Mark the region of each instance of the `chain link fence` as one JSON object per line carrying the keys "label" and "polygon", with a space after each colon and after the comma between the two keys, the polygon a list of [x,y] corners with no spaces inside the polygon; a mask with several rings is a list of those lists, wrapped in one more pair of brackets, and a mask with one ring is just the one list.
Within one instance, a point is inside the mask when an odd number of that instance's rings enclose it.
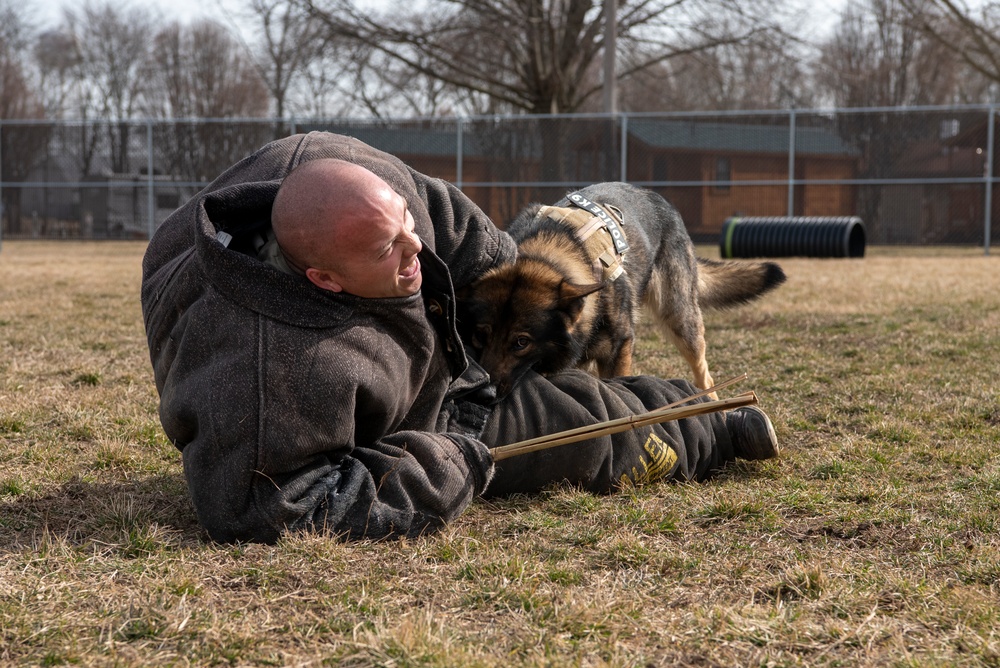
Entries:
{"label": "chain link fence", "polygon": [[501,226],[529,201],[553,202],[569,190],[599,181],[622,180],[656,190],[676,205],[696,241],[716,241],[724,221],[731,216],[860,216],[871,244],[976,244],[988,252],[1000,220],[1000,204],[992,195],[997,179],[997,106],[973,106],[754,112],[485,117],[454,119],[367,120],[275,120],[239,119],[112,121],[0,121],[0,197],[4,238],[147,239],[174,209],[197,193],[225,169],[272,139],[303,132],[328,131],[352,136],[395,155],[419,171],[454,182]]}

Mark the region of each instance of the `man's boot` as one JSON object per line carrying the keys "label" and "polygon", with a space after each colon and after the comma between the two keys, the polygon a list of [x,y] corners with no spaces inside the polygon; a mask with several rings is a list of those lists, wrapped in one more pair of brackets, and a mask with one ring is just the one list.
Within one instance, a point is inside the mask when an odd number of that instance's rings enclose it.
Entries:
{"label": "man's boot", "polygon": [[739,458],[751,460],[762,460],[777,457],[779,453],[777,439],[771,422],[765,413],[759,408],[755,406],[745,406],[728,412],[726,418],[726,425],[730,435],[735,455]]}

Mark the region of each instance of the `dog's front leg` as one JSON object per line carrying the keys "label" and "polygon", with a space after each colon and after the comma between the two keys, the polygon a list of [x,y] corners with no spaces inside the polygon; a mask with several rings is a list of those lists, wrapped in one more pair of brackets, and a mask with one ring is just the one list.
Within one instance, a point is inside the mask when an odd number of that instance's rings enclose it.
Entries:
{"label": "dog's front leg", "polygon": [[634,336],[630,336],[622,339],[619,347],[610,360],[603,360],[598,365],[598,370],[601,377],[608,378],[614,377],[627,376],[632,374],[632,366],[634,346]]}

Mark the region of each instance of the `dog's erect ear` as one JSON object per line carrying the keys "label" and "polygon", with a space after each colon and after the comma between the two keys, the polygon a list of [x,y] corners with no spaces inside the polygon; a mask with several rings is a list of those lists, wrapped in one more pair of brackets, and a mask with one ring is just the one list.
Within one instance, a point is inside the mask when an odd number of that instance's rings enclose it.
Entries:
{"label": "dog's erect ear", "polygon": [[602,289],[606,285],[603,283],[598,283],[583,285],[574,284],[564,280],[560,283],[559,290],[559,296],[557,304],[557,308],[568,315],[571,321],[575,321],[579,316],[583,308],[586,297]]}
{"label": "dog's erect ear", "polygon": [[580,298],[587,296],[604,288],[606,284],[601,282],[597,283],[581,285],[564,280],[559,284],[560,300]]}

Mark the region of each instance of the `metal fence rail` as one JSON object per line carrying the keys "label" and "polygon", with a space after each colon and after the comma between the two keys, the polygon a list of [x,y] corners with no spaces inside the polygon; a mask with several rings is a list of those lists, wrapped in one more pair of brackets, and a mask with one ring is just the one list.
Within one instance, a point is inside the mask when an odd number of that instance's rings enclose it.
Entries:
{"label": "metal fence rail", "polygon": [[599,181],[622,180],[659,191],[678,207],[693,238],[714,241],[730,216],[858,216],[864,221],[871,244],[980,244],[988,254],[1000,212],[993,190],[996,181],[997,106],[981,106],[589,115],[354,120],[336,119],[198,119],[105,121],[54,121],[0,120],[0,200],[3,235],[8,238],[149,238],[167,216],[227,168],[272,139],[302,132],[329,131],[350,135],[397,156],[421,172],[454,182],[501,225],[530,201],[553,201],[567,190]]}

